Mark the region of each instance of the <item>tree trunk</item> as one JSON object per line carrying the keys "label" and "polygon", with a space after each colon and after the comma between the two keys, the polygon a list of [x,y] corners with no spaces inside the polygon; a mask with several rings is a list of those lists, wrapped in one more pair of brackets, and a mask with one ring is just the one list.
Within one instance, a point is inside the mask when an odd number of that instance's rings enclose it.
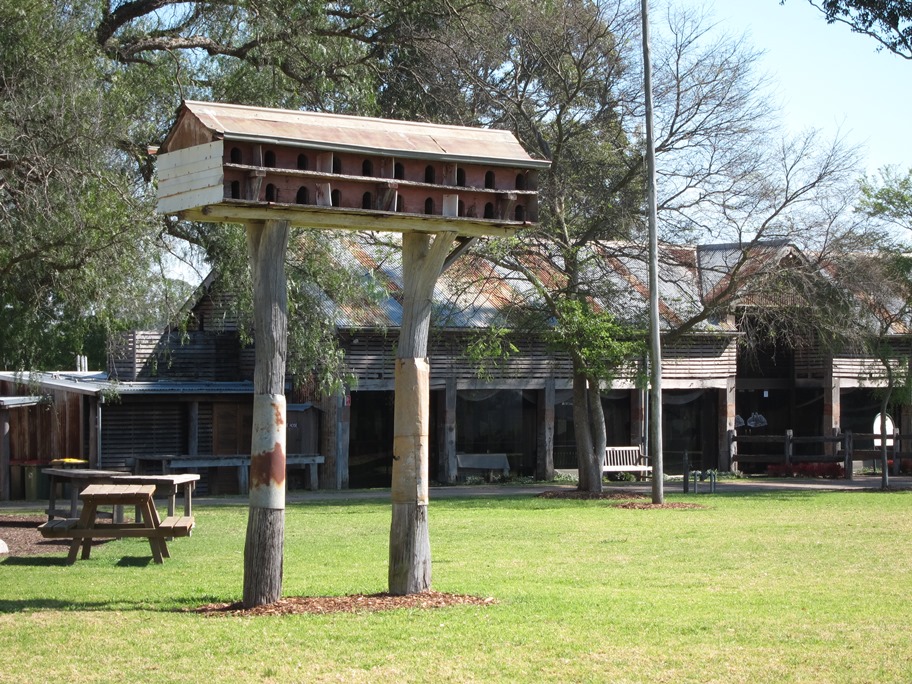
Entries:
{"label": "tree trunk", "polygon": [[583,372],[575,369],[573,377],[573,403],[574,429],[579,475],[578,490],[597,493],[602,491],[602,455],[604,454],[605,442],[604,416],[602,412],[598,389]]}
{"label": "tree trunk", "polygon": [[397,596],[431,590],[431,560],[428,527],[429,367],[426,357],[433,290],[456,235],[450,232],[437,234],[432,242],[428,234],[408,233],[403,235],[403,309],[396,365],[392,489],[392,513],[389,556],[389,592]]}
{"label": "tree trunk", "polygon": [[287,346],[287,290],[284,267],[284,261],[289,235],[288,221],[271,221],[247,226],[248,247],[254,291],[255,374],[250,476],[249,511],[244,558],[243,605],[248,608],[274,602],[281,597],[283,563],[285,490],[286,406],[284,392]]}

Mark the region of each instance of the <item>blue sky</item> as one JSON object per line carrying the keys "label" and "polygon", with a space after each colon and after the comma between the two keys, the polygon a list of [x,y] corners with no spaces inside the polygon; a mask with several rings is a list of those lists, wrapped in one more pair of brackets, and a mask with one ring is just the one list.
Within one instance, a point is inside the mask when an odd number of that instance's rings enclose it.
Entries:
{"label": "blue sky", "polygon": [[[847,26],[826,23],[822,15],[804,0],[789,0],[781,7],[778,0],[694,0],[686,3],[707,8],[720,29],[735,35],[745,34],[753,46],[766,52],[761,63],[782,106],[785,124],[795,132],[812,126],[832,136],[841,131],[850,143],[864,146],[865,168],[871,173],[885,165],[897,165],[904,169],[912,168],[912,62],[885,51],[877,51],[878,43],[870,38],[852,33]],[[660,19],[652,16],[653,24]]]}

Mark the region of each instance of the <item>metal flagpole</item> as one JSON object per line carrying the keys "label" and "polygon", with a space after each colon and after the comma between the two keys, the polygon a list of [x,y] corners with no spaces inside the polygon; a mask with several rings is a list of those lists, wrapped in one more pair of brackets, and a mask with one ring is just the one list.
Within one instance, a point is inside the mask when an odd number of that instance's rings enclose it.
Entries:
{"label": "metal flagpole", "polygon": [[652,76],[648,11],[648,0],[641,0],[642,36],[646,122],[647,199],[648,207],[649,263],[648,285],[649,291],[649,366],[650,391],[649,432],[650,463],[653,469],[652,500],[654,504],[664,503],[662,432],[661,348],[659,317],[657,215],[656,181],[652,90]]}

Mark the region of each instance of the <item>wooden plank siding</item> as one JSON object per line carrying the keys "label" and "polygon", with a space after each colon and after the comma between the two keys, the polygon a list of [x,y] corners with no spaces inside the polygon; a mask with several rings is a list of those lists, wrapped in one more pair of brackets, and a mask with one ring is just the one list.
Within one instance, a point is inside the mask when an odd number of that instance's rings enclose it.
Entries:
{"label": "wooden plank siding", "polygon": [[[434,334],[428,344],[432,378],[453,378],[459,381],[487,380],[491,382],[521,380],[542,386],[550,378],[569,380],[573,374],[570,359],[564,354],[554,353],[542,340],[511,340],[520,350],[506,358],[482,367],[467,357],[465,350],[472,340],[473,332],[444,331]],[[719,382],[736,375],[737,363],[736,342],[733,337],[702,335],[691,337],[663,348],[663,377],[673,380],[689,380],[706,383],[709,378]],[[386,334],[370,331],[342,333],[340,342],[345,352],[346,364],[359,380],[359,386],[368,386],[393,381],[395,333]],[[618,378],[629,381],[633,378],[633,365],[619,372]]]}
{"label": "wooden plank siding", "polygon": [[[110,364],[113,377],[122,381],[132,381],[166,377],[170,380],[189,380],[234,381],[252,379],[252,368],[247,351],[242,349],[238,333],[231,331],[221,332],[195,331],[184,334],[176,332],[164,333],[153,331],[135,331],[120,336],[109,348]],[[249,369],[250,375],[243,375]]]}
{"label": "wooden plank siding", "polygon": [[[55,458],[82,458],[88,460],[90,451],[89,438],[88,411],[85,396],[80,393],[56,389],[47,393],[47,402],[17,409],[10,425],[10,461],[38,461],[46,463]],[[15,396],[21,393],[12,383],[2,382],[0,386],[0,395]]]}

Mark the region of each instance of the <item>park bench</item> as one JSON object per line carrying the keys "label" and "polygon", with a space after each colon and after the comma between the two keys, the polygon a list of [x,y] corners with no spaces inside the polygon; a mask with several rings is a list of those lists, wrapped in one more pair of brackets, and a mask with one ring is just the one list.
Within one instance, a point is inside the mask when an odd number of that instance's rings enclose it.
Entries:
{"label": "park bench", "polygon": [[638,479],[652,474],[652,468],[643,454],[639,446],[608,446],[606,450],[606,455],[602,469],[603,474],[628,472],[637,474]]}
{"label": "park bench", "polygon": [[457,453],[457,473],[459,477],[464,478],[468,471],[481,471],[489,482],[491,480],[495,471],[502,473],[504,477],[508,477],[510,472],[509,461],[506,453]]}

